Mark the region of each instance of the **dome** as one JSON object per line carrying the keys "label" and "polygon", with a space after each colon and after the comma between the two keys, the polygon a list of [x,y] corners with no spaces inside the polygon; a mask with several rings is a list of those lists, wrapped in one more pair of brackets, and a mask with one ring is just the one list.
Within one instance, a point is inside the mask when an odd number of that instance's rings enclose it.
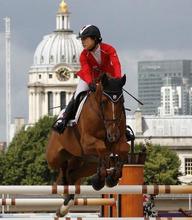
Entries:
{"label": "dome", "polygon": [[77,39],[75,34],[74,34],[70,32],[55,32],[51,34],[44,36],[43,40],[38,45],[34,55],[34,65],[46,65],[53,64],[55,65],[61,63],[65,63],[72,64],[79,63],[79,57],[82,50],[82,46],[80,40]]}
{"label": "dome", "polygon": [[55,31],[51,34],[44,36],[43,40],[41,41],[37,47],[34,55],[34,59],[33,66],[46,65],[54,65],[64,63],[73,65],[79,64],[79,57],[82,50],[82,45],[80,41],[70,28],[69,14],[68,9],[68,5],[64,2],[66,1],[62,0],[62,2],[60,3],[56,18],[56,31]]}

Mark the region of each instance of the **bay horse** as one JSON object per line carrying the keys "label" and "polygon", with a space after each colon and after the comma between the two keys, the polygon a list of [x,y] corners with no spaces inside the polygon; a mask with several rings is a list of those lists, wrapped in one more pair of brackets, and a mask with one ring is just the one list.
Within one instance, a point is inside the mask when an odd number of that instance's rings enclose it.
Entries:
{"label": "bay horse", "polygon": [[[64,185],[72,185],[79,184],[80,179],[83,177],[87,177],[95,174],[92,178],[92,185],[95,190],[100,190],[105,184],[110,187],[116,186],[121,175],[121,173],[123,162],[129,151],[130,146],[127,142],[125,134],[126,128],[126,118],[124,106],[124,101],[122,89],[126,82],[126,78],[125,74],[122,78],[114,78],[110,77],[105,73],[97,84],[95,93],[90,91],[83,106],[78,122],[75,126],[66,128],[63,134],[59,134],[53,130],[51,132],[46,151],[46,158],[49,166],[53,169],[61,171],[62,179]],[[65,199],[64,206],[68,205],[69,201],[73,199],[74,195],[70,195]],[[112,160],[109,155],[113,155]],[[114,168],[109,170],[112,165]],[[58,216],[62,214],[57,213]]]}

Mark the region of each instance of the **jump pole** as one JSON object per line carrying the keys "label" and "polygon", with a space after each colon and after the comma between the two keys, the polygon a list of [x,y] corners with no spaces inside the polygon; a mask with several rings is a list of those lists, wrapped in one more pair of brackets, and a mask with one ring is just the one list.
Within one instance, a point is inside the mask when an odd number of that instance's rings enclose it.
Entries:
{"label": "jump pole", "polygon": [[[129,194],[135,194],[139,195],[144,194],[156,194],[154,195],[163,194],[192,194],[192,185],[120,185],[110,188],[105,186],[105,187],[98,191],[96,191],[91,187],[93,186],[79,185],[60,186],[62,185],[55,186],[32,185],[34,186],[19,185],[17,186],[15,185],[11,186],[0,186],[0,194],[19,195],[48,195],[57,194],[61,195],[65,194],[66,195],[70,194],[83,195],[92,195],[113,194],[120,194],[124,195]],[[122,171],[126,173],[128,172],[126,171]],[[123,182],[123,177],[122,180]]]}
{"label": "jump pole", "polygon": [[[192,217],[153,217],[149,218],[139,217],[121,217],[123,218],[119,217],[118,218],[114,217],[106,217],[100,218],[86,217],[70,218],[71,217],[60,218],[54,217],[56,218],[44,218],[40,220],[94,220],[92,219],[97,220],[192,220]],[[34,217],[33,219],[35,219]]]}
{"label": "jump pole", "polygon": [[[3,206],[58,206],[63,204],[64,200],[65,199],[59,198],[55,198],[51,199],[47,198],[43,198],[39,199],[35,198],[28,199],[20,198],[10,198],[8,199],[0,199],[0,205]],[[116,205],[116,202],[114,198],[109,199],[95,198],[77,198],[76,200],[75,198],[74,205],[77,206],[112,206]]]}

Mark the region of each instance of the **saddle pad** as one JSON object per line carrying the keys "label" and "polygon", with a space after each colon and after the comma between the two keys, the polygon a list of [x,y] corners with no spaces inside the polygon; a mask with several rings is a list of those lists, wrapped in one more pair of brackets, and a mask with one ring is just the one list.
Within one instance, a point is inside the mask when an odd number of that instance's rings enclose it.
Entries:
{"label": "saddle pad", "polygon": [[72,125],[77,124],[78,121],[82,110],[84,104],[86,100],[88,95],[86,95],[82,100],[80,103],[75,116],[75,119],[71,120],[68,122],[68,126],[74,126]]}

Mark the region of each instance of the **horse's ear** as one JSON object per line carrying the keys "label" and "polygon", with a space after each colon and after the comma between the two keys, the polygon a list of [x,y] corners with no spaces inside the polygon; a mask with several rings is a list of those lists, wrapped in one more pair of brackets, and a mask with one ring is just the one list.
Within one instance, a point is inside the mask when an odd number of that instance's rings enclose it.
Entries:
{"label": "horse's ear", "polygon": [[125,85],[126,81],[126,75],[124,73],[124,75],[121,79],[121,83],[122,87]]}
{"label": "horse's ear", "polygon": [[103,86],[107,84],[108,80],[107,74],[105,73],[104,73],[101,79],[101,82]]}

